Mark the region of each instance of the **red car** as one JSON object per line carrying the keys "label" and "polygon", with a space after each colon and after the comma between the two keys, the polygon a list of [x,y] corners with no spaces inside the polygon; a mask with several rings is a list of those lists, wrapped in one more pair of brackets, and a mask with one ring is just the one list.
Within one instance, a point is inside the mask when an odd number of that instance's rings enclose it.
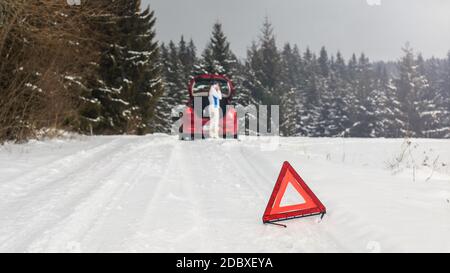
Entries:
{"label": "red car", "polygon": [[[231,80],[224,76],[218,75],[214,75],[204,74],[196,77],[190,81],[188,88],[190,98],[182,118],[182,124],[179,131],[181,140],[191,139],[189,140],[204,138],[209,136],[209,109],[208,111],[209,102],[208,97],[211,86],[215,83],[219,83],[222,94],[222,99],[220,103],[222,111],[219,123],[219,135],[229,138],[238,138],[238,134],[237,113],[233,107],[227,107],[230,103],[232,98],[235,93],[235,89]],[[195,103],[197,107],[193,107]]]}

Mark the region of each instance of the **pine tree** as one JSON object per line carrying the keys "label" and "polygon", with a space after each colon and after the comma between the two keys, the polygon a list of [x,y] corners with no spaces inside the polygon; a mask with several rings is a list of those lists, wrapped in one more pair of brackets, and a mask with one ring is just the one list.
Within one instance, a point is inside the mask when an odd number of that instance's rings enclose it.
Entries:
{"label": "pine tree", "polygon": [[259,77],[261,73],[259,72],[261,64],[261,60],[258,47],[256,43],[253,41],[251,47],[247,51],[247,56],[245,64],[245,74],[244,76],[245,80],[243,83],[243,89],[247,90],[250,95],[258,104],[262,104],[266,102],[266,95],[267,91],[265,87],[262,83]]}
{"label": "pine tree", "polygon": [[450,138],[450,52],[449,52],[446,59],[443,63],[442,68],[442,72],[440,73],[441,77],[439,92],[440,102],[439,104],[442,112],[441,126],[438,130],[443,133],[439,134],[439,135],[446,138]]}
{"label": "pine tree", "polygon": [[332,56],[332,61],[330,61],[330,67],[327,71],[329,76],[326,83],[327,88],[322,91],[321,98],[321,113],[320,126],[322,130],[322,136],[327,136],[331,137],[340,136],[345,136],[350,126],[349,112],[350,108],[348,101],[348,87],[345,81],[346,69],[345,61],[339,51],[335,60]]}
{"label": "pine tree", "polygon": [[191,78],[193,73],[194,67],[194,65],[196,61],[196,48],[192,39],[190,40],[188,44],[185,41],[183,36],[182,35],[178,45],[179,54],[179,58],[182,66],[183,66],[183,81],[187,84]]}
{"label": "pine tree", "polygon": [[341,83],[343,83],[347,82],[348,78],[348,73],[347,66],[345,60],[342,55],[341,52],[338,51],[336,55],[335,61],[333,63],[331,67],[331,68],[339,79],[341,80]]}
{"label": "pine tree", "polygon": [[[107,110],[102,103],[109,103],[109,94],[105,91],[109,88],[103,80],[105,65],[108,62],[107,57],[107,52],[112,50],[112,46],[114,39],[112,34],[117,32],[115,17],[113,13],[113,9],[108,0],[100,0],[95,2],[86,2],[85,5],[90,9],[103,12],[95,12],[86,18],[93,30],[97,32],[96,43],[97,45],[96,50],[99,58],[87,65],[85,69],[90,72],[86,78],[86,84],[79,94],[80,100],[78,108],[80,123],[78,128],[80,132],[89,134],[98,133],[105,133],[104,128],[109,127],[107,114],[105,115]],[[68,81],[77,82],[78,80],[72,77]]]}
{"label": "pine tree", "polygon": [[328,129],[331,126],[330,121],[330,117],[332,109],[332,102],[334,94],[330,88],[330,65],[331,63],[326,50],[323,46],[320,51],[320,55],[317,61],[317,66],[315,72],[316,83],[317,89],[319,96],[319,102],[317,106],[318,115],[315,128],[313,135],[318,136],[330,136],[330,133]]}
{"label": "pine tree", "polygon": [[163,68],[164,92],[158,104],[158,131],[160,132],[169,133],[172,125],[172,116],[178,107],[186,104],[188,100],[187,82],[185,80],[185,67],[182,62],[181,57],[181,48],[178,48],[173,41],[170,41],[168,48],[164,45],[161,46],[162,57],[161,61]]}
{"label": "pine tree", "polygon": [[376,95],[374,92],[374,86],[372,74],[373,74],[372,68],[368,58],[362,53],[356,66],[356,71],[352,71],[353,78],[352,99],[352,109],[353,115],[352,126],[350,129],[351,136],[358,137],[375,137],[378,124],[376,113]]}
{"label": "pine tree", "polygon": [[[450,52],[449,52],[447,56],[447,58],[443,63],[442,67],[442,71],[440,74],[441,81],[440,82],[440,91],[441,95],[444,99],[443,98],[443,103],[448,106],[450,106]],[[449,108],[446,109],[450,109],[450,107]]]}
{"label": "pine tree", "polygon": [[357,54],[352,54],[352,56],[348,63],[347,76],[346,80],[351,84],[354,85],[356,81],[358,68],[358,61],[356,55]]}
{"label": "pine tree", "polygon": [[320,96],[319,91],[317,87],[318,83],[317,81],[318,69],[318,64],[316,56],[311,52],[309,48],[307,48],[304,54],[303,60],[304,64],[302,74],[303,72],[303,86],[305,90],[305,94],[304,95],[307,106],[311,106],[311,107],[319,105],[319,100]]}
{"label": "pine tree", "polygon": [[122,90],[125,53],[125,49],[122,45],[123,35],[120,28],[119,23],[121,17],[119,13],[122,3],[117,3],[114,5],[109,6],[109,1],[105,0],[102,3],[109,12],[98,19],[98,28],[102,35],[101,47],[101,54],[98,66],[98,78],[92,82],[92,97],[90,100],[99,102],[98,106],[93,109],[89,109],[81,114],[90,122],[90,126],[96,134],[112,134],[123,133],[123,124],[125,119],[122,114],[126,106],[129,102],[122,101],[120,97]]}
{"label": "pine tree", "polygon": [[258,66],[254,68],[257,78],[265,88],[265,91],[263,103],[269,105],[280,105],[280,99],[281,95],[279,88],[279,83],[281,75],[281,58],[276,45],[276,41],[273,28],[268,17],[266,17],[262,29],[262,35],[260,39],[260,47],[257,55],[259,59]]}
{"label": "pine tree", "polygon": [[238,62],[234,71],[233,69],[233,84],[235,85],[236,93],[232,101],[234,104],[244,106],[257,105],[257,102],[252,95],[252,91],[251,83],[251,76],[247,69],[247,65]]}
{"label": "pine tree", "polygon": [[375,101],[376,99],[376,115],[379,122],[379,126],[377,126],[375,134],[377,137],[396,138],[403,137],[404,133],[401,128],[406,128],[402,118],[403,114],[401,109],[396,87],[394,87],[393,80],[389,78],[388,73],[385,67],[378,66],[377,68],[374,93],[376,94]]}
{"label": "pine tree", "polygon": [[189,62],[192,66],[193,62],[194,64],[197,57],[196,53],[197,51],[196,47],[193,40],[191,38],[188,44],[188,48],[187,50],[190,62],[189,60]]}
{"label": "pine tree", "polygon": [[419,54],[417,58],[418,71],[421,75],[425,75],[428,84],[423,89],[420,95],[419,103],[417,103],[420,113],[422,125],[422,135],[425,137],[441,138],[450,136],[449,109],[448,101],[449,89],[441,88],[445,78],[445,74],[443,69],[445,66],[445,62],[433,58],[427,61]]}
{"label": "pine tree", "polygon": [[155,117],[155,111],[158,100],[163,91],[159,59],[159,49],[158,44],[155,40],[156,33],[154,29],[156,21],[153,11],[148,8],[140,13],[140,0],[130,1],[124,1],[128,4],[128,8],[125,13],[121,25],[122,33],[127,33],[124,36],[123,46],[127,49],[124,64],[125,70],[123,74],[123,85],[122,100],[129,102],[123,114],[127,121],[124,128],[124,132],[136,134],[143,134],[151,132]]}
{"label": "pine tree", "polygon": [[280,118],[281,132],[286,136],[295,136],[298,132],[299,105],[298,102],[298,90],[300,83],[301,62],[302,62],[300,54],[297,47],[291,48],[291,44],[285,44],[282,54],[282,71],[280,81],[280,89],[282,93],[280,109]]}
{"label": "pine tree", "polygon": [[408,136],[415,136],[419,137],[422,136],[423,125],[421,116],[421,112],[425,111],[424,106],[420,101],[421,97],[426,88],[428,83],[424,75],[421,75],[418,69],[417,60],[416,60],[412,49],[407,44],[403,49],[405,55],[404,56],[399,63],[399,77],[396,82],[397,90],[402,110],[405,115],[402,119],[406,127],[402,128]]}
{"label": "pine tree", "polygon": [[307,48],[303,57],[302,81],[299,88],[299,92],[300,100],[299,98],[300,117],[298,122],[299,134],[307,136],[316,136],[320,135],[320,124],[319,126],[320,118],[320,96],[319,69],[319,65],[316,57],[309,48]]}
{"label": "pine tree", "polygon": [[94,97],[101,102],[101,117],[102,123],[96,128],[97,132],[108,133],[119,133],[142,134],[151,132],[155,116],[156,104],[162,92],[162,82],[160,70],[158,45],[155,39],[155,14],[148,8],[141,13],[139,0],[129,1],[122,0],[117,2],[105,24],[104,33],[110,43],[104,49],[99,66],[100,75],[97,88],[93,92]]}
{"label": "pine tree", "polygon": [[[254,41],[251,46],[247,51],[247,56],[245,64],[239,66],[242,72],[241,77],[234,77],[240,82],[235,99],[236,104],[242,106],[254,106],[257,108],[264,101],[265,87],[261,83],[257,77],[255,69],[258,67],[260,59],[258,55],[258,47]],[[253,114],[249,113],[247,116],[249,122],[257,125],[257,114]],[[241,116],[239,119],[239,124],[245,124],[246,117]],[[246,128],[250,134],[256,134],[257,132],[250,131],[251,128]]]}
{"label": "pine tree", "polygon": [[281,54],[281,76],[279,80],[282,84],[292,87],[299,85],[300,81],[302,65],[302,59],[297,46],[296,45],[293,49],[289,43],[285,44],[285,45]]}
{"label": "pine tree", "polygon": [[322,47],[320,51],[320,55],[318,59],[319,66],[320,70],[320,73],[322,77],[326,78],[329,76],[330,68],[330,61],[328,57],[328,54],[325,47]]}
{"label": "pine tree", "polygon": [[171,41],[169,44],[168,67],[166,77],[167,86],[169,90],[168,95],[173,98],[174,105],[181,105],[186,103],[188,99],[187,84],[184,80],[183,75],[185,68],[181,59],[180,49]]}
{"label": "pine tree", "polygon": [[281,99],[280,113],[282,116],[280,122],[282,136],[293,136],[297,135],[299,130],[298,125],[299,111],[298,106],[299,106],[297,97],[299,92],[293,87],[288,88],[290,89],[284,90],[283,95]]}
{"label": "pine tree", "polygon": [[280,105],[282,94],[280,90],[281,66],[281,57],[277,48],[272,26],[267,17],[266,16],[261,32],[261,36],[258,43],[253,42],[247,53],[246,64],[247,75],[246,76],[247,81],[244,87],[250,90],[255,101],[261,104],[268,105]]}
{"label": "pine tree", "polygon": [[234,77],[232,73],[236,71],[237,59],[230,49],[230,44],[227,39],[222,29],[222,24],[217,22],[213,27],[212,36],[209,42],[202,55],[202,58],[196,68],[196,74],[215,74],[228,76],[230,78]]}
{"label": "pine tree", "polygon": [[163,92],[157,104],[156,108],[155,121],[152,128],[154,132],[167,133],[171,133],[172,116],[171,118],[172,113],[171,108],[174,104],[174,98],[169,95],[170,88],[167,88],[171,85],[168,81],[168,77],[171,70],[170,68],[169,55],[169,50],[163,42],[160,47],[160,60],[163,83]]}

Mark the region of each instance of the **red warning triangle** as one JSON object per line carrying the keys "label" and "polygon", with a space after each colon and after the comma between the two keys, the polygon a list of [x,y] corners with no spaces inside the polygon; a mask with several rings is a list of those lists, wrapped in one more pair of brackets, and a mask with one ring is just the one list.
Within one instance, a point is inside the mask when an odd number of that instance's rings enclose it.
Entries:
{"label": "red warning triangle", "polygon": [[[284,162],[280,173],[263,216],[263,222],[265,223],[285,220],[293,218],[311,216],[320,214],[324,215],[326,212],[326,208],[306,184],[304,181],[288,162]],[[287,188],[290,183],[302,198],[305,202],[298,204],[283,206],[282,207],[281,202],[285,194]]]}

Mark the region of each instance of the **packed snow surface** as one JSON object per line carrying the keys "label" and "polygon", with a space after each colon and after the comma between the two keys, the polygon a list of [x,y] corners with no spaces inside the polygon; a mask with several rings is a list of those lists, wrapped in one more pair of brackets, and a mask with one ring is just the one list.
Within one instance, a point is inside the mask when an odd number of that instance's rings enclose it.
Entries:
{"label": "packed snow surface", "polygon": [[[263,138],[259,139],[179,141],[175,136],[154,135],[146,136],[78,137],[0,146],[0,252],[387,252],[426,251],[450,252],[450,140],[407,140],[363,139]],[[285,221],[287,228],[263,224],[261,218],[284,160],[289,161],[329,210],[322,221],[314,217]]]}

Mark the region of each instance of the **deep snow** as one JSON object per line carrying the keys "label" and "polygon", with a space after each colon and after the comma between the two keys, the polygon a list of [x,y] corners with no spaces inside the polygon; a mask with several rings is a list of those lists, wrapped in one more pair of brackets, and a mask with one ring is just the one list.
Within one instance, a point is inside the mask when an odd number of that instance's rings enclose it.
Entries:
{"label": "deep snow", "polygon": [[[0,147],[0,252],[295,252],[380,252],[431,251],[450,252],[450,141],[412,139],[410,145],[406,140],[364,139],[347,139],[279,138],[279,144],[267,147],[265,139],[230,140],[182,142],[173,136],[156,135],[141,137],[128,136],[86,137],[32,142],[20,145],[8,144]],[[327,208],[328,212],[322,222],[315,217],[287,221],[288,229],[262,224],[261,218],[282,164],[286,160],[290,161]]]}

